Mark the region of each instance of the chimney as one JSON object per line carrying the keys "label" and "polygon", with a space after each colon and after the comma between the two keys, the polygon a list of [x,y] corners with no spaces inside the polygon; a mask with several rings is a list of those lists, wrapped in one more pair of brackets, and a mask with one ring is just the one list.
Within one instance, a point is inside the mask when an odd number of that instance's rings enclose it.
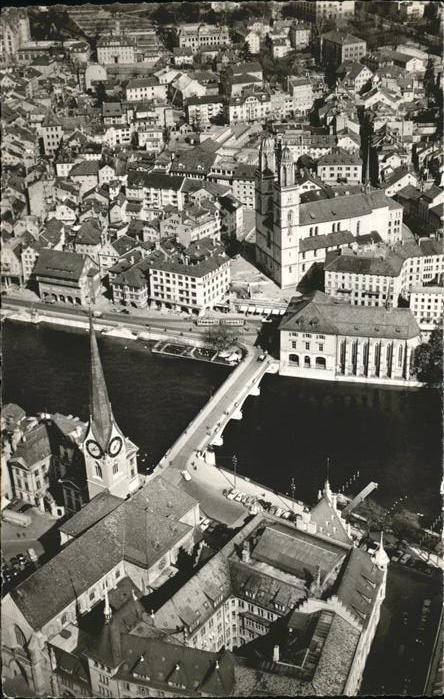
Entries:
{"label": "chimney", "polygon": [[280,653],[280,648],[278,644],[275,644],[273,648],[273,662],[278,663],[279,663]]}

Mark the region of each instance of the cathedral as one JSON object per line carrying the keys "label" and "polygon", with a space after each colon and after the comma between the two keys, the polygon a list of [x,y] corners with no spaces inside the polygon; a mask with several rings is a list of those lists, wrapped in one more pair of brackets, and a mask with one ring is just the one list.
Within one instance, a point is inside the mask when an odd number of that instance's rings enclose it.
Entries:
{"label": "cathedral", "polygon": [[71,460],[70,466],[61,481],[66,512],[74,512],[104,490],[116,497],[125,499],[139,488],[140,480],[137,468],[137,447],[129,438],[125,437],[116,422],[112,409],[106,385],[95,333],[91,316],[90,321],[90,393],[89,420],[79,440],[79,458]]}
{"label": "cathedral", "polygon": [[356,194],[317,199],[313,201],[301,202],[302,184],[290,146],[277,142],[271,137],[265,137],[261,144],[255,182],[256,236],[256,262],[281,288],[295,287],[314,263],[323,263],[328,252],[340,252],[345,248],[355,250],[368,244],[369,236],[377,237],[380,241],[392,245],[402,239],[402,206],[385,195],[382,190],[367,190]]}

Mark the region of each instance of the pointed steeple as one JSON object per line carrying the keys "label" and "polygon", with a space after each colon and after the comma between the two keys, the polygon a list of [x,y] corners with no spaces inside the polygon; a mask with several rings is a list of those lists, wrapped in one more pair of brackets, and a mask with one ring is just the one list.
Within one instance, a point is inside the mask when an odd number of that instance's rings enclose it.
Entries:
{"label": "pointed steeple", "polygon": [[387,567],[390,560],[384,548],[383,539],[383,531],[381,530],[379,546],[373,556],[373,561],[378,568],[383,569]]}
{"label": "pointed steeple", "polygon": [[112,610],[109,601],[108,590],[105,586],[104,602],[105,600],[104,613],[105,622],[108,623],[111,621],[112,615]]}
{"label": "pointed steeple", "polygon": [[90,314],[89,320],[90,324],[90,347],[91,355],[90,378],[90,422],[95,437],[102,448],[105,449],[110,437],[113,423],[115,423],[106,385],[98,348],[97,340],[93,325],[92,315]]}
{"label": "pointed steeple", "polygon": [[370,137],[369,137],[367,149],[366,167],[363,179],[363,183],[367,192],[371,185],[370,178]]}
{"label": "pointed steeple", "polygon": [[330,500],[332,499],[332,492],[328,478],[327,478],[325,482],[323,492],[323,496]]}

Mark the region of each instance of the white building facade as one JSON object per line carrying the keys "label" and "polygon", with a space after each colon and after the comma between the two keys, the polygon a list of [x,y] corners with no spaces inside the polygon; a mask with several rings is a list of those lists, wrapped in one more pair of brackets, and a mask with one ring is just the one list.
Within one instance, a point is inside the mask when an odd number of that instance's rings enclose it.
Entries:
{"label": "white building facade", "polygon": [[311,299],[293,298],[280,326],[280,375],[336,381],[347,381],[404,385],[415,381],[412,374],[414,350],[421,343],[420,329],[410,309],[392,309],[388,311],[384,308],[370,307],[362,308],[342,303],[320,292],[316,292]]}

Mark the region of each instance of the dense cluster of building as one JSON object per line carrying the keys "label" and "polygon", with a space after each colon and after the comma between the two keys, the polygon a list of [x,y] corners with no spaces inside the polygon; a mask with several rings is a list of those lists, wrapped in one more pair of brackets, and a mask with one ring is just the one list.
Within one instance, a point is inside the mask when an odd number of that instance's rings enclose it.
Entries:
{"label": "dense cluster of building", "polygon": [[[272,20],[230,22],[240,3],[210,3],[218,21],[162,26],[132,6],[126,13],[89,5],[67,8],[74,39],[34,41],[26,9],[6,8],[0,19],[2,294],[28,288],[42,301],[82,309],[108,303],[121,310],[150,308],[200,315],[219,306],[228,312],[237,288],[231,282],[232,255],[241,249],[274,283],[276,296],[288,306],[280,325],[279,373],[294,377],[404,385],[413,383],[415,350],[442,321],[444,303],[442,101],[442,59],[416,41],[370,49],[353,21],[358,3],[297,0],[295,18],[282,18],[279,3],[273,3]],[[2,599],[4,692],[13,696],[18,680],[36,696],[118,697],[356,695],[384,601],[388,560],[382,539],[372,556],[358,548],[327,480],[315,506],[302,508],[288,521],[257,510],[227,533],[219,549],[208,546],[202,536],[200,504],[163,474],[138,475],[138,448],[117,425],[108,396],[95,333],[90,320],[91,365],[89,421],[56,413],[28,417],[19,405],[6,405],[2,415],[2,498],[16,498],[58,518],[59,550]],[[406,23],[422,16],[426,3],[398,2]],[[442,22],[442,10],[436,2],[436,22]]]}
{"label": "dense cluster of building", "polygon": [[[72,18],[88,36],[102,23],[104,28],[93,55],[87,41],[32,42],[26,11],[12,9],[1,16],[4,35],[1,57],[2,119],[2,287],[30,285],[42,299],[82,306],[99,302],[106,291],[116,305],[175,309],[197,314],[225,302],[230,292],[230,263],[226,245],[256,235],[256,263],[281,287],[294,289],[314,268],[325,268],[325,290],[331,297],[360,306],[397,307],[400,298],[408,303],[413,290],[412,311],[425,338],[441,316],[443,259],[441,245],[443,220],[442,143],[436,124],[418,117],[434,104],[430,92],[442,83],[440,59],[412,43],[369,51],[365,41],[346,30],[347,17],[353,16],[355,3],[299,3],[297,20],[255,21],[242,39],[225,25],[185,24],[171,32],[173,48],[168,49],[158,26],[143,17],[119,15],[113,21],[104,9],[94,18],[89,11],[73,10]],[[265,50],[276,62],[291,53],[294,71],[281,81],[266,81],[261,61],[242,60],[244,39],[251,55]],[[317,21],[335,21],[337,29],[319,34]]]}

